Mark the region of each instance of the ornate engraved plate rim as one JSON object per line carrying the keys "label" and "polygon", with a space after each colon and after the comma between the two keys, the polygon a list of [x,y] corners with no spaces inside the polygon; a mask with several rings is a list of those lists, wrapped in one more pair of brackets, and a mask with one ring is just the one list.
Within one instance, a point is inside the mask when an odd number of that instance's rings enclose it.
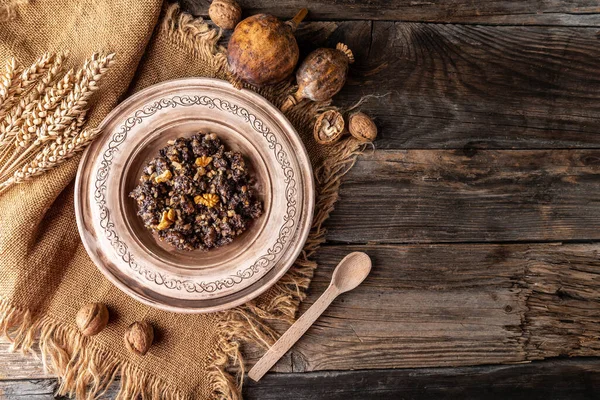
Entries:
{"label": "ornate engraved plate rim", "polygon": [[[219,98],[206,95],[194,96],[183,95],[160,99],[144,106],[125,119],[119,130],[113,134],[111,140],[104,146],[100,166],[96,169],[94,199],[100,213],[100,225],[106,238],[123,261],[133,270],[150,282],[172,290],[185,290],[190,293],[211,293],[237,285],[252,277],[261,270],[269,270],[279,254],[284,248],[289,238],[293,235],[297,210],[296,196],[298,192],[296,179],[287,154],[275,135],[264,122],[246,109]],[[110,210],[107,206],[106,197],[106,186],[114,153],[127,138],[128,133],[143,120],[166,108],[174,108],[179,106],[184,107],[199,106],[219,109],[241,118],[266,140],[282,170],[286,185],[285,192],[287,208],[277,237],[266,253],[258,257],[252,265],[224,278],[212,281],[206,281],[173,277],[137,263],[134,256],[129,250],[127,245],[119,236],[110,218]]]}

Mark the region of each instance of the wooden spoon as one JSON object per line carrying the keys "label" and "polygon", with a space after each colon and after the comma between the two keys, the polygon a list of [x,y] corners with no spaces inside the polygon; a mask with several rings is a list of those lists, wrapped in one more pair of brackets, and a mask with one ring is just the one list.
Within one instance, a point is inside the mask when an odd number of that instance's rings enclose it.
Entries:
{"label": "wooden spoon", "polygon": [[264,375],[297,341],[309,328],[339,294],[349,291],[357,287],[367,276],[371,269],[371,260],[367,254],[360,252],[353,252],[346,256],[338,265],[334,271],[330,285],[320,297],[279,339],[263,356],[254,366],[250,371],[248,376],[255,381],[260,380]]}

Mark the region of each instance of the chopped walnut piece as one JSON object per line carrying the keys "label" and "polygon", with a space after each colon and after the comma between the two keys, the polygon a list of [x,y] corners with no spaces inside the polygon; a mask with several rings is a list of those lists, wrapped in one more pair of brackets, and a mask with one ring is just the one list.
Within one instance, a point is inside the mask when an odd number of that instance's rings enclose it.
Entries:
{"label": "chopped walnut piece", "polygon": [[194,197],[194,202],[197,204],[201,204],[209,208],[213,208],[214,207],[218,204],[220,200],[219,196],[215,194],[205,193],[206,194],[199,195]]}
{"label": "chopped walnut piece", "polygon": [[160,230],[164,230],[168,228],[173,224],[174,220],[173,218],[173,220],[169,218],[169,213],[171,212],[175,212],[172,209],[168,211],[163,211],[160,223],[156,226],[156,229],[160,231]]}
{"label": "chopped walnut piece", "polygon": [[176,213],[174,209],[169,209],[167,213],[167,217],[169,221],[175,222],[177,217]]}
{"label": "chopped walnut piece", "polygon": [[195,165],[201,167],[206,167],[211,163],[213,158],[209,156],[202,156],[195,159]]}
{"label": "chopped walnut piece", "polygon": [[154,180],[156,183],[160,183],[169,181],[172,177],[172,174],[170,170],[165,170],[164,172],[154,178]]}

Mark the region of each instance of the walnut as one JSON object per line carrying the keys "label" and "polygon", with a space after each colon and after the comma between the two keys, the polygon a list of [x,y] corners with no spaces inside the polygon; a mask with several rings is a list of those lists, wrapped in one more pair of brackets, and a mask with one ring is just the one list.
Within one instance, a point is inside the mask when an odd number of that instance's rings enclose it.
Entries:
{"label": "walnut", "polygon": [[197,204],[201,204],[209,208],[213,208],[214,207],[218,204],[220,200],[219,196],[215,194],[205,193],[206,194],[199,195],[194,197],[194,202]]}
{"label": "walnut", "polygon": [[232,30],[240,22],[241,18],[242,10],[238,3],[234,0],[214,0],[210,6],[208,12],[211,19],[215,24],[223,29]]}
{"label": "walnut", "polygon": [[348,123],[350,134],[357,139],[362,142],[371,142],[375,140],[377,136],[377,128],[375,124],[371,118],[362,112],[358,112],[350,115]]}
{"label": "walnut", "polygon": [[105,328],[109,319],[109,313],[107,307],[101,303],[90,303],[81,308],[76,315],[76,323],[81,333],[85,336],[92,336],[97,334]]}
{"label": "walnut", "polygon": [[201,156],[203,157],[196,158],[195,163],[196,166],[201,167],[207,167],[212,161],[212,157],[206,156]]}
{"label": "walnut", "polygon": [[176,219],[176,215],[175,210],[171,209],[167,210],[169,211],[163,211],[160,222],[156,227],[157,230],[163,230],[168,228],[174,223]]}
{"label": "walnut", "polygon": [[172,174],[170,170],[165,170],[164,172],[154,178],[154,180],[156,183],[160,183],[169,181],[172,177]]}
{"label": "walnut", "polygon": [[144,321],[139,321],[131,324],[127,329],[124,336],[124,341],[126,348],[134,354],[142,356],[146,354],[152,344],[154,337],[154,331],[152,326],[148,323]]}
{"label": "walnut", "polygon": [[322,113],[317,119],[314,126],[313,134],[316,141],[321,144],[330,144],[335,142],[341,138],[345,125],[342,114],[334,110],[329,110]]}

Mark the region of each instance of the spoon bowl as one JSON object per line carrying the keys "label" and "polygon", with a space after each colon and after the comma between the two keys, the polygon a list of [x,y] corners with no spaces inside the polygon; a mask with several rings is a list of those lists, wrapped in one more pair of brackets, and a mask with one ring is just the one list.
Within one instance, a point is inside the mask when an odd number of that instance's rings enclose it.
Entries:
{"label": "spoon bowl", "polygon": [[347,255],[337,266],[333,273],[330,286],[332,286],[338,289],[339,293],[343,293],[351,290],[357,287],[368,275],[372,266],[371,258],[366,254],[362,252],[354,252]]}

